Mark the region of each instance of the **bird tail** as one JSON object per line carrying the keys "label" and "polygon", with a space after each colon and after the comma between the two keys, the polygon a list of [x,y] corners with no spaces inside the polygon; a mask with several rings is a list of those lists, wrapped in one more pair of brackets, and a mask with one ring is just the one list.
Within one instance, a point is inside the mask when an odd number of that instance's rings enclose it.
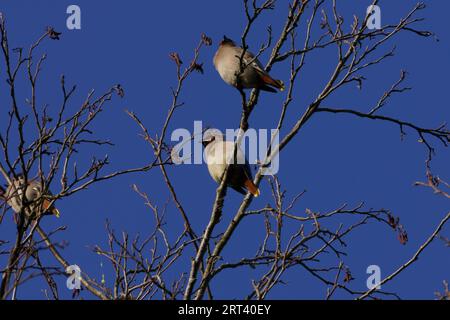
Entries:
{"label": "bird tail", "polygon": [[60,217],[60,213],[58,209],[56,207],[52,207],[50,210],[50,212],[58,218]]}
{"label": "bird tail", "polygon": [[285,88],[283,81],[279,80],[276,80],[272,78],[268,75],[262,75],[262,79],[265,84],[272,86],[280,90],[281,91],[283,91]]}
{"label": "bird tail", "polygon": [[275,93],[279,92],[278,91],[270,86],[266,85],[263,85],[259,87],[259,89],[265,91]]}
{"label": "bird tail", "polygon": [[46,199],[43,202],[43,208],[44,210],[49,212],[54,215],[58,218],[60,217],[60,213],[58,209],[56,207],[52,206],[50,206],[50,201]]}
{"label": "bird tail", "polygon": [[258,197],[260,195],[260,191],[258,187],[254,184],[252,180],[249,179],[245,181],[245,186],[248,191],[255,197]]}

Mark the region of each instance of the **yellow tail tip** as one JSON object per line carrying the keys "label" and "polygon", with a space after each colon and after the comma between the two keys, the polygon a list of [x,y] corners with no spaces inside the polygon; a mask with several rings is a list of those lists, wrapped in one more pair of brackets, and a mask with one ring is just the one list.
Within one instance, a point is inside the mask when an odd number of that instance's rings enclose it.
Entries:
{"label": "yellow tail tip", "polygon": [[60,217],[60,213],[58,209],[54,208],[53,207],[52,214],[54,214],[58,219]]}
{"label": "yellow tail tip", "polygon": [[245,181],[245,187],[254,197],[258,197],[260,194],[259,188],[255,185],[251,179],[247,179],[249,180]]}
{"label": "yellow tail tip", "polygon": [[254,197],[258,197],[260,194],[260,192],[259,187],[253,194]]}
{"label": "yellow tail tip", "polygon": [[283,81],[279,80],[278,79],[280,86],[280,91],[284,91],[285,90],[285,86]]}

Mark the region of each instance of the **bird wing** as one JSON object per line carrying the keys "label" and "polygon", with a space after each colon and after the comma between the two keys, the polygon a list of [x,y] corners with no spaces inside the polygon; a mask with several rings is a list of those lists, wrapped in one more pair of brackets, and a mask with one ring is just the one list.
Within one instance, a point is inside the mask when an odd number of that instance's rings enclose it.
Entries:
{"label": "bird wing", "polygon": [[248,51],[246,51],[244,55],[243,61],[245,64],[250,66],[261,75],[267,75],[266,70],[265,72],[264,68],[260,62],[256,57],[256,60],[254,54]]}
{"label": "bird wing", "polygon": [[244,166],[244,172],[248,179],[253,181],[252,173],[251,168],[248,162],[246,161],[245,165]]}
{"label": "bird wing", "polygon": [[[263,75],[267,74],[264,69],[264,68],[260,62],[257,58],[255,60],[255,57],[253,53],[247,50],[244,55],[243,59],[243,63],[246,65],[251,66],[254,70]],[[238,60],[241,58],[243,49],[239,47],[235,47],[235,55]]]}
{"label": "bird wing", "polygon": [[[237,165],[242,168],[244,173],[248,179],[253,180],[251,168],[247,159],[241,149],[242,148],[238,148],[237,150],[236,157]],[[232,159],[234,150],[234,142],[230,141],[227,141],[227,159]]]}
{"label": "bird wing", "polygon": [[[233,141],[225,141],[224,151],[226,154],[225,158],[227,163],[231,163],[240,165],[244,165],[248,162],[247,161],[241,149],[242,148],[237,148],[236,153],[237,154],[234,154],[234,150],[235,144]],[[236,157],[237,158],[233,159],[235,155]],[[235,160],[237,161],[232,161]]]}

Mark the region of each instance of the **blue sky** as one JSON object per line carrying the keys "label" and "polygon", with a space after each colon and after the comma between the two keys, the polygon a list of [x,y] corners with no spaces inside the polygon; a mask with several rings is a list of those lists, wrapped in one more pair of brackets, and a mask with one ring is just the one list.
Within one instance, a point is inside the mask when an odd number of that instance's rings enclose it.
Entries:
{"label": "blue sky", "polygon": [[[116,147],[87,149],[88,154],[101,155],[108,154],[112,163],[110,170],[141,165],[150,161],[151,151],[138,135],[140,130],[125,113],[125,109],[136,112],[152,134],[159,132],[171,100],[170,87],[176,85],[175,68],[167,54],[176,51],[187,63],[202,32],[213,38],[213,46],[202,51],[200,59],[204,64],[204,75],[194,74],[186,85],[181,100],[187,104],[178,110],[169,129],[186,128],[192,131],[195,119],[207,125],[221,129],[237,127],[241,111],[239,93],[223,82],[211,63],[218,42],[224,34],[238,40],[246,22],[241,1],[144,1],[121,2],[101,1],[0,1],[0,9],[6,16],[11,47],[28,46],[49,24],[62,33],[61,41],[47,41],[42,50],[48,53],[39,89],[41,102],[55,107],[60,100],[59,77],[64,73],[67,84],[77,84],[76,101],[81,101],[92,87],[98,93],[119,82],[125,90],[124,100],[114,99],[97,124],[97,134],[111,139]],[[401,142],[398,126],[341,115],[316,114],[280,156],[279,177],[290,198],[306,188],[307,192],[297,205],[300,214],[307,208],[317,211],[333,210],[346,202],[351,206],[364,201],[368,207],[389,209],[400,218],[409,235],[409,242],[404,246],[397,241],[395,233],[378,224],[367,225],[348,238],[345,261],[354,276],[354,288],[365,289],[367,265],[375,264],[381,267],[382,276],[386,276],[407,260],[432,231],[449,208],[448,201],[412,184],[425,178],[426,150],[411,130]],[[396,55],[365,73],[367,79],[361,91],[352,86],[338,92],[326,102],[325,106],[368,110],[399,76],[401,68],[408,71],[406,83],[412,90],[392,98],[382,113],[432,128],[450,119],[447,95],[450,70],[450,30],[447,17],[450,5],[447,1],[426,1],[427,8],[418,14],[426,19],[418,25],[435,33],[439,41],[417,37],[410,33],[401,35],[383,49],[397,46]],[[162,207],[170,198],[158,169],[147,173],[125,176],[93,187],[57,204],[63,216],[58,220],[49,218],[42,223],[47,230],[64,224],[69,228],[56,239],[70,242],[63,255],[98,280],[103,272],[107,283],[113,278],[106,261],[89,250],[93,245],[106,245],[105,220],[109,220],[116,231],[145,234],[152,227],[151,213],[130,186],[135,183]],[[449,280],[450,255],[443,243],[436,240],[412,267],[382,289],[396,292],[403,298],[432,299],[434,291],[442,289],[442,280]],[[216,188],[204,164],[167,168],[197,234],[203,230],[208,222]],[[308,101],[317,94],[335,64],[336,52],[332,49],[313,54],[307,62],[294,96],[296,100],[288,113],[287,127],[291,126],[305,109]],[[325,288],[301,268],[289,270],[284,279],[288,284],[274,289],[269,298],[324,298]],[[224,255],[231,260],[255,253],[264,231],[263,217],[251,217],[240,226]],[[213,283],[216,298],[239,298],[251,291],[251,280],[257,277],[258,271],[242,269],[225,273]],[[263,93],[250,123],[257,128],[275,128],[284,94]],[[275,35],[283,24],[287,1],[279,1],[276,10],[267,14],[256,24],[247,40],[255,52],[266,36],[266,25],[271,24]],[[380,1],[383,23],[394,23],[414,6],[415,1]],[[338,6],[344,17],[363,16],[370,0],[345,0]],[[449,151],[439,145],[432,169],[444,179],[449,177]],[[82,14],[82,29],[71,31],[66,28],[66,7],[71,4],[79,4]],[[223,230],[225,221],[233,216],[242,196],[230,190],[219,230]],[[33,281],[19,291],[19,298],[44,298],[42,281]],[[262,196],[253,202],[251,208],[258,209],[271,200],[268,182],[262,181]],[[169,203],[167,216],[168,224],[180,227],[179,212]],[[272,71],[276,78],[288,80],[289,69],[277,65]],[[2,234],[11,235],[14,231],[11,218],[0,227]],[[188,270],[188,257],[173,269],[173,275]],[[71,292],[64,289],[65,279],[60,278],[61,296],[69,299]],[[0,101],[5,101],[8,92],[1,89]],[[338,293],[336,298],[349,298],[344,294]],[[264,65],[268,57],[266,53],[261,58]],[[348,18],[344,24],[347,29],[350,23]],[[442,234],[449,236],[448,227]],[[83,297],[91,297],[84,291]]]}

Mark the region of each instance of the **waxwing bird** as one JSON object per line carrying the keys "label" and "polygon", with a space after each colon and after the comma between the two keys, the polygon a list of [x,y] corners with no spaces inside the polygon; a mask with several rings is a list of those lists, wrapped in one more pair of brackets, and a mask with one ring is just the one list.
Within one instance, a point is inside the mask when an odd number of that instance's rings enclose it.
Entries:
{"label": "waxwing bird", "polygon": [[213,62],[216,69],[222,78],[226,83],[239,89],[256,88],[266,91],[273,92],[277,92],[274,88],[284,91],[284,85],[282,81],[273,79],[264,69],[258,59],[255,59],[254,55],[250,52],[246,51],[242,59],[242,63],[245,68],[241,73],[241,58],[243,50],[241,47],[236,46],[232,40],[224,36],[224,39],[220,42],[219,47],[214,57]]}
{"label": "waxwing bird", "polygon": [[205,156],[209,172],[212,178],[218,183],[220,183],[228,163],[230,163],[229,171],[229,180],[228,185],[240,193],[245,195],[248,190],[253,196],[258,197],[260,193],[259,189],[253,182],[253,180],[250,167],[242,151],[238,147],[236,154],[236,161],[232,161],[235,149],[235,144],[231,141],[223,141],[223,135],[216,132],[217,133],[211,133],[211,131],[207,131],[203,138],[202,143],[205,148]]}
{"label": "waxwing bird", "polygon": [[[58,209],[52,205],[50,200],[46,199],[42,194],[43,190],[41,183],[35,179],[34,180],[26,181],[23,175],[19,175],[17,179],[13,179],[11,185],[9,185],[4,195],[8,205],[12,208],[14,212],[19,213],[21,212],[24,192],[25,192],[25,200],[28,205],[25,211],[27,216],[36,216],[39,206],[41,205],[42,214],[49,213],[59,217],[60,213]],[[51,195],[48,191],[45,195]]]}

